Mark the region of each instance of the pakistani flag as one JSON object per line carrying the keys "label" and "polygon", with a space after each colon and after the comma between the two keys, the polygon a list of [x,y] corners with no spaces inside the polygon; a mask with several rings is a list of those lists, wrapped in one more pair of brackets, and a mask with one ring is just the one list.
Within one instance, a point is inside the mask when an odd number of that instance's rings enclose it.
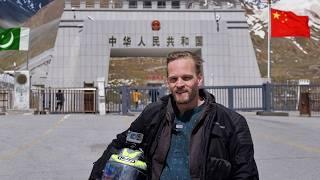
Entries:
{"label": "pakistani flag", "polygon": [[7,50],[28,50],[29,46],[29,36],[30,30],[29,28],[21,27],[20,28],[0,29],[0,51]]}

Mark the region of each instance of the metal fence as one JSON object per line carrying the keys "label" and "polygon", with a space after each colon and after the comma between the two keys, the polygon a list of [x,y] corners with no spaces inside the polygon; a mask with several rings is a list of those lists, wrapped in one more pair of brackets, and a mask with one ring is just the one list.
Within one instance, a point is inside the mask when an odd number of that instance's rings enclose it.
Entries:
{"label": "metal fence", "polygon": [[[159,98],[167,94],[168,94],[168,89],[164,87],[127,87],[118,87],[114,88],[108,87],[106,89],[106,111],[109,112],[124,112],[124,113],[129,111],[133,112],[138,111],[142,111],[145,107],[148,104],[159,100]],[[212,86],[208,87],[203,87],[208,91],[213,94],[214,94],[217,102],[235,110],[263,110],[263,87],[261,86],[219,86],[217,87]]]}
{"label": "metal fence", "polygon": [[2,80],[8,78],[4,76],[6,76],[11,77],[7,75],[0,74],[0,108],[0,113],[7,112],[8,109],[12,109],[13,107],[13,88],[14,88],[13,84]]}
{"label": "metal fence", "polygon": [[[320,116],[320,85],[312,85],[304,86],[284,84],[262,84],[264,85],[244,86],[210,86],[202,87],[215,96],[216,102],[234,110],[247,111],[265,110],[266,111],[297,111],[299,107],[301,93],[308,93],[309,97],[311,116]],[[63,113],[97,113],[97,101],[96,88],[38,88],[36,89],[31,89],[30,96],[30,108],[34,109],[38,112]],[[165,87],[133,87],[124,86],[120,87],[105,87],[105,94],[106,112],[125,113],[130,112],[138,112],[143,110],[148,104],[159,100],[159,98],[169,93]],[[8,89],[0,88],[0,113],[13,108],[14,93],[14,89]],[[62,90],[64,100],[61,106],[58,104],[57,97],[58,90]]]}
{"label": "metal fence", "polygon": [[274,84],[271,84],[270,87],[270,91],[272,99],[271,100],[271,110],[278,111],[291,111],[296,110],[298,109],[299,95],[299,86],[297,85]]}
{"label": "metal fence", "polygon": [[106,87],[105,89],[106,111],[107,113],[114,112],[121,112],[122,99],[121,88],[122,87]]}
{"label": "metal fence", "polygon": [[320,115],[320,85],[299,85],[279,84],[270,84],[271,110],[274,111],[294,111],[299,110],[300,97],[302,93],[308,93],[308,99],[309,97],[311,115],[316,115],[316,116]]}
{"label": "metal fence", "polygon": [[8,109],[12,109],[13,107],[13,90],[11,89],[0,88],[0,112],[7,112]]}
{"label": "metal fence", "polygon": [[126,112],[131,111],[133,112],[142,111],[149,103],[154,102],[160,100],[158,99],[166,94],[167,94],[167,89],[162,87],[133,87],[124,86],[120,87],[107,87],[105,88],[106,106],[106,111],[107,113],[112,112]]}
{"label": "metal fence", "polygon": [[[281,84],[262,84],[264,85],[241,86],[210,86],[202,87],[214,95],[216,99],[216,102],[234,110],[247,111],[265,110],[266,111],[298,111],[299,103],[300,94],[307,91],[310,93],[310,107],[312,115],[320,115],[320,85],[313,85],[305,86]],[[142,111],[146,105],[157,100],[164,95],[168,94],[168,90],[163,87],[122,87],[113,88],[109,87],[106,88],[106,112],[120,112],[125,113],[129,111],[133,112],[136,111]]]}
{"label": "metal fence", "polygon": [[221,104],[232,109],[237,110],[251,111],[252,110],[263,110],[264,108],[263,95],[263,86],[259,85],[261,86],[251,85],[253,86],[208,86],[203,88],[207,90],[207,91],[211,93],[215,96],[216,102]]}
{"label": "metal fence", "polygon": [[[38,89],[31,89],[31,98],[30,107],[34,109],[38,112],[63,113],[96,113],[96,88],[59,88],[59,89],[55,88],[40,88]],[[63,98],[62,103],[59,102],[57,98],[57,94],[60,89],[61,91]]]}

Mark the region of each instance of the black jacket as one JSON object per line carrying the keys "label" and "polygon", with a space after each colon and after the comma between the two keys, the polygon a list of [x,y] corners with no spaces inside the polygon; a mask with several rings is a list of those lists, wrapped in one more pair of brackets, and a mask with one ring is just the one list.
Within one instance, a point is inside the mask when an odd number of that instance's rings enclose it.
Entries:
{"label": "black jacket", "polygon": [[[242,179],[255,180],[259,179],[257,167],[254,158],[253,144],[248,126],[244,117],[237,113],[219,104],[215,103],[214,96],[203,90],[200,90],[200,96],[205,97],[205,103],[204,110],[200,119],[197,123],[192,132],[189,152],[190,172],[192,179],[198,179],[205,180]],[[148,167],[148,175],[149,179],[159,179],[164,166],[167,153],[170,145],[175,109],[173,99],[170,95],[161,98],[161,101],[148,105],[136,120],[133,122],[128,130],[143,133],[145,137],[139,147],[143,149],[145,153],[145,157]],[[95,179],[101,177],[104,166],[111,154],[115,153],[120,149],[129,145],[125,142],[127,130],[117,136],[108,147],[100,158],[94,164],[90,177],[90,179]]]}

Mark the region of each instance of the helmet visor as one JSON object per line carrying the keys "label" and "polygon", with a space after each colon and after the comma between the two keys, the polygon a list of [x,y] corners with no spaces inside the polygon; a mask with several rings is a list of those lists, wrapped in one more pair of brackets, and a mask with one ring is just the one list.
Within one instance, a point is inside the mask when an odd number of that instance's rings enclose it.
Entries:
{"label": "helmet visor", "polygon": [[133,180],[142,179],[140,180],[146,179],[146,175],[140,170],[132,166],[116,162],[108,162],[105,167],[103,171],[103,175],[102,180]]}

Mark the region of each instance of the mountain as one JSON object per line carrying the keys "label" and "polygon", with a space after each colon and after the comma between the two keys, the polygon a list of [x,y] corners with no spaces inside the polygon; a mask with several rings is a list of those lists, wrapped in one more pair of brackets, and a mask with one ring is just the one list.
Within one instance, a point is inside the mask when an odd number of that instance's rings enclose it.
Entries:
{"label": "mountain", "polygon": [[[17,67],[26,62],[28,58],[30,59],[51,48],[53,48],[60,20],[63,10],[64,5],[64,1],[60,0],[56,0],[54,1],[50,1],[50,3],[40,9],[31,17],[21,24],[21,26],[30,27],[30,40],[29,51],[0,51],[0,70],[10,70],[14,69],[13,64],[17,64]],[[15,9],[11,9],[11,11],[15,12]],[[19,11],[17,8],[17,12]]]}
{"label": "mountain", "polygon": [[[320,0],[277,0],[272,2],[272,8],[288,11],[291,11],[298,15],[307,15],[309,18],[309,25],[311,32],[311,38],[296,38],[292,37],[280,38],[271,38],[271,76],[274,81],[279,81],[305,78],[303,79],[318,80],[320,77],[320,19]],[[262,76],[266,77],[267,67],[267,37],[268,15],[268,11],[267,4],[262,2],[259,0],[244,0],[243,5],[246,10],[247,21],[249,25],[249,29],[254,46],[258,62]]]}
{"label": "mountain", "polygon": [[[299,15],[308,15],[310,20],[311,38],[271,38],[271,44],[272,79],[280,81],[294,79],[308,79],[313,80],[320,79],[320,11],[320,0],[272,0],[273,8],[282,10],[291,11]],[[0,52],[0,69],[12,69],[13,60],[19,65],[25,62],[28,56],[33,57],[48,49],[53,47],[60,17],[63,11],[63,0],[0,0],[0,27],[11,27],[18,24],[23,24],[31,27],[31,45],[32,49],[29,53],[12,51],[4,52]],[[249,25],[249,30],[262,76],[266,78],[267,70],[267,38],[268,10],[266,0],[242,0],[242,4],[246,11],[247,21]]]}
{"label": "mountain", "polygon": [[[244,0],[244,2],[245,4],[250,6],[255,9],[263,9],[268,7],[268,0]],[[272,0],[272,2],[273,4],[281,0]]]}
{"label": "mountain", "polygon": [[0,0],[0,27],[6,28],[8,27],[12,27],[20,24],[24,22],[38,12],[41,8],[45,6],[53,0]]}

